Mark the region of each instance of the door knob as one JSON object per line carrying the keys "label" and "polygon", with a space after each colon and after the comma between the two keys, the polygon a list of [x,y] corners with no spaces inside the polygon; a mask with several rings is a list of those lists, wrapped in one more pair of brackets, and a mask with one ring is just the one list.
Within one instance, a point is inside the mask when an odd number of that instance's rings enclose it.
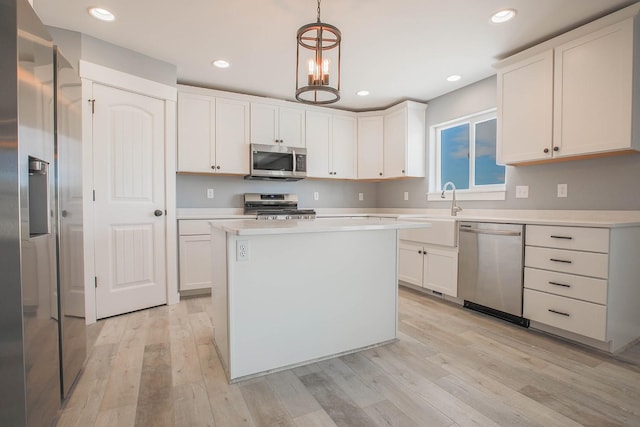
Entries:
{"label": "door knob", "polygon": [[161,210],[158,209],[154,211],[154,215],[157,217],[162,216],[163,213],[162,210]]}

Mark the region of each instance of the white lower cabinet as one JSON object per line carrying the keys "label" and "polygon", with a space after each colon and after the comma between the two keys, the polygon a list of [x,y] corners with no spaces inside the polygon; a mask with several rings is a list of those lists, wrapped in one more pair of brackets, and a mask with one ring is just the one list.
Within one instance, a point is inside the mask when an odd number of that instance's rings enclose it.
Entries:
{"label": "white lower cabinet", "polygon": [[179,291],[210,291],[212,284],[212,262],[211,264],[212,250],[211,235],[209,228],[208,220],[179,220]]}
{"label": "white lower cabinet", "polygon": [[458,252],[457,248],[438,247],[400,240],[399,253],[398,276],[399,280],[434,291],[454,297],[457,297],[457,286]]}
{"label": "white lower cabinet", "polygon": [[637,249],[640,245],[640,227],[603,228],[527,225],[526,233],[523,309],[523,315],[532,321],[532,326],[609,351],[617,351],[640,337],[640,312],[637,308],[637,303],[640,299],[640,287],[638,281],[640,270],[637,260]]}

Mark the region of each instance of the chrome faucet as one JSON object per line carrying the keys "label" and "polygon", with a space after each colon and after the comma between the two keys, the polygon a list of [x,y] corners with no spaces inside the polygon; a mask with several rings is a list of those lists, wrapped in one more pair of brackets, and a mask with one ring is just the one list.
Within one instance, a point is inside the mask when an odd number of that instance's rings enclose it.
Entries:
{"label": "chrome faucet", "polygon": [[458,212],[462,211],[462,208],[456,205],[456,188],[453,182],[449,181],[450,182],[446,182],[442,188],[442,192],[441,197],[443,200],[445,197],[445,191],[450,187],[452,190],[452,199],[451,212],[451,216],[457,216]]}

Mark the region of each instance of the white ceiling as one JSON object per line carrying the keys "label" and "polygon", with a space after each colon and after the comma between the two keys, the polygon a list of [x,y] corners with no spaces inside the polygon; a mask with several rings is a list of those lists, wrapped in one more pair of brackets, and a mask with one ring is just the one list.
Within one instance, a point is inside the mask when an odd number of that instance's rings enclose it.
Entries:
{"label": "white ceiling", "polygon": [[[339,28],[342,32],[341,99],[334,107],[357,110],[385,107],[406,99],[426,101],[494,74],[492,66],[497,60],[636,1],[622,0],[324,0],[321,4],[321,20]],[[45,24],[80,32],[176,65],[179,82],[189,84],[290,100],[295,98],[296,32],[299,26],[316,21],[317,0],[99,0],[91,2],[84,0],[34,0],[34,8]],[[488,22],[491,13],[506,7],[518,9],[515,20],[499,25]],[[93,5],[107,8],[117,16],[112,23],[100,22],[89,16],[86,8]],[[211,61],[218,58],[228,59],[233,65],[225,71],[212,67]],[[446,82],[446,76],[459,73],[463,79],[454,83]],[[370,91],[369,97],[359,97],[354,94],[363,88]]]}

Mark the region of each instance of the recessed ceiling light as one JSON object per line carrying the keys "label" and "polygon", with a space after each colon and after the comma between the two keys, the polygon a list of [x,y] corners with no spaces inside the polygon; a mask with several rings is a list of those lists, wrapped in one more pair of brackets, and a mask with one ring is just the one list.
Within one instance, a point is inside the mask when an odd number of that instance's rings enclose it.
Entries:
{"label": "recessed ceiling light", "polygon": [[369,95],[369,91],[365,90],[361,90],[356,93],[359,96],[367,96]]}
{"label": "recessed ceiling light", "polygon": [[450,82],[460,81],[461,77],[460,75],[450,75],[446,80]]}
{"label": "recessed ceiling light", "polygon": [[517,13],[515,9],[504,9],[496,12],[491,16],[491,22],[496,23],[503,23],[508,21],[512,19],[516,16],[516,12]]}
{"label": "recessed ceiling light", "polygon": [[88,9],[89,14],[95,18],[104,21],[111,21],[115,20],[115,16],[108,10],[103,8],[96,7],[92,7]]}
{"label": "recessed ceiling light", "polygon": [[230,64],[228,61],[221,59],[217,59],[219,60],[215,60],[211,63],[216,67],[219,68],[227,68],[231,65]]}

